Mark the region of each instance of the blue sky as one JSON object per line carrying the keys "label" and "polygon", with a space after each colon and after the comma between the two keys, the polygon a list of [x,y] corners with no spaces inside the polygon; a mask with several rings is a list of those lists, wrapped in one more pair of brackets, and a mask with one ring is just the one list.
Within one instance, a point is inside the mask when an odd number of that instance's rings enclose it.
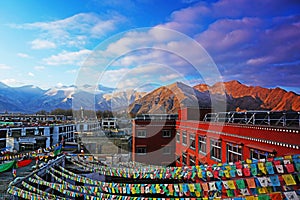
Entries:
{"label": "blue sky", "polygon": [[[271,88],[280,87],[300,93],[300,3],[296,1],[246,0],[242,1],[236,0],[203,1],[189,0],[167,0],[163,1],[149,0],[103,0],[79,0],[75,1],[47,0],[42,1],[36,0],[9,0],[0,2],[0,81],[10,86],[35,85],[45,89],[55,86],[81,84],[85,82],[89,84],[98,83],[108,86],[122,88],[133,88],[137,89],[149,86],[155,87],[177,81],[182,81],[192,85],[202,82],[210,84],[220,80],[226,81],[236,80],[249,85],[258,85]],[[198,42],[203,49],[196,47],[192,41]],[[195,68],[194,63],[201,65],[201,68]],[[136,29],[146,27],[146,29]]]}

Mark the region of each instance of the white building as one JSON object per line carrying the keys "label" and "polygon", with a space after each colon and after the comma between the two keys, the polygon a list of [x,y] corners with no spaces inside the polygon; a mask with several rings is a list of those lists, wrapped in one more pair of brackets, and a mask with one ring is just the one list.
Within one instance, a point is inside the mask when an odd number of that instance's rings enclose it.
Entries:
{"label": "white building", "polygon": [[64,124],[62,125],[41,126],[31,127],[12,127],[0,128],[0,149],[5,149],[13,151],[13,150],[20,151],[28,150],[32,150],[40,148],[47,148],[61,142],[62,140],[67,141],[73,141],[75,138],[76,127],[75,124]]}

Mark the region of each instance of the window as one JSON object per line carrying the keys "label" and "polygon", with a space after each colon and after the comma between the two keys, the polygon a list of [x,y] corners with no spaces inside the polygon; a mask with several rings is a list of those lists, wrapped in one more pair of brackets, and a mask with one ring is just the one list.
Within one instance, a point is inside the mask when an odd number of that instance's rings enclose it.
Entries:
{"label": "window", "polygon": [[179,143],[180,143],[180,132],[178,130],[176,133],[176,142]]}
{"label": "window", "polygon": [[198,136],[198,146],[199,150],[198,148],[199,153],[206,154],[206,137],[204,136]]}
{"label": "window", "polygon": [[250,149],[250,155],[251,159],[257,160],[262,159],[268,158],[269,157],[275,157],[274,153],[270,153],[268,152],[255,149]]}
{"label": "window", "polygon": [[234,162],[241,161],[242,159],[242,146],[240,145],[229,143],[227,143],[227,162]]}
{"label": "window", "polygon": [[180,155],[177,155],[176,153],[176,162],[179,163],[180,163]]}
{"label": "window", "polygon": [[182,134],[182,143],[183,145],[187,145],[187,134],[188,133],[184,132]]}
{"label": "window", "polygon": [[167,137],[171,137],[171,130],[162,130],[162,137],[167,138]]}
{"label": "window", "polygon": [[146,130],[137,130],[137,137],[146,137]]}
{"label": "window", "polygon": [[146,154],[146,147],[136,147],[136,153],[141,155]]}
{"label": "window", "polygon": [[9,135],[11,135],[13,137],[19,137],[23,134],[22,133],[21,129],[19,129],[13,130],[9,129]]}
{"label": "window", "polygon": [[219,140],[211,139],[211,158],[219,162],[221,162],[221,141]]}
{"label": "window", "polygon": [[164,154],[171,154],[171,146],[164,146],[162,147],[163,153]]}
{"label": "window", "polygon": [[190,166],[195,166],[195,163],[196,157],[192,155],[189,155],[189,162]]}
{"label": "window", "polygon": [[0,147],[1,149],[6,147],[6,139],[1,138],[0,141]]}
{"label": "window", "polygon": [[187,153],[183,152],[182,155],[182,164],[185,165],[187,164]]}
{"label": "window", "polygon": [[190,134],[189,137],[189,143],[190,141],[189,145],[190,143],[190,148],[194,150],[195,150],[195,135],[194,134]]}

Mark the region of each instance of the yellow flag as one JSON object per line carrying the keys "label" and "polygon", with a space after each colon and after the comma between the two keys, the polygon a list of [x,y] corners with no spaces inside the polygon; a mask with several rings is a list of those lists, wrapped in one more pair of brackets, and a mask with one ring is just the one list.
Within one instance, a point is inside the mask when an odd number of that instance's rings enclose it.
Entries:
{"label": "yellow flag", "polygon": [[226,178],[230,178],[230,174],[228,170],[225,170],[223,171]]}
{"label": "yellow flag", "polygon": [[267,189],[263,187],[264,188],[260,188],[258,187],[257,189],[259,194],[264,194],[268,191],[265,190]]}
{"label": "yellow flag", "polygon": [[231,167],[227,165],[227,166],[224,167],[228,170],[232,169],[231,168]]}
{"label": "yellow flag", "polygon": [[265,163],[260,162],[259,164],[258,162],[258,168],[263,174],[267,174],[266,168],[265,167]]}
{"label": "yellow flag", "polygon": [[288,186],[291,185],[296,185],[296,183],[292,175],[290,174],[286,174],[281,176],[283,177],[283,178],[287,186],[288,184]]}
{"label": "yellow flag", "polygon": [[255,196],[245,196],[243,197],[247,200],[256,200]]}
{"label": "yellow flag", "polygon": [[180,193],[181,192],[183,192],[183,188],[182,184],[179,184]]}
{"label": "yellow flag", "polygon": [[155,185],[156,191],[156,193],[160,193],[160,192],[161,188],[160,190],[160,185],[158,184]]}
{"label": "yellow flag", "polygon": [[292,160],[292,156],[290,155],[286,155],[288,156],[284,156],[284,159],[291,160]]}
{"label": "yellow flag", "polygon": [[135,187],[132,187],[131,190],[132,194],[135,194],[136,192]]}
{"label": "yellow flag", "polygon": [[196,197],[200,197],[201,195],[202,194],[198,191],[195,191],[195,193]]}
{"label": "yellow flag", "polygon": [[202,178],[202,170],[199,170],[198,173],[198,177],[201,178]]}
{"label": "yellow flag", "polygon": [[229,188],[234,190],[235,189],[236,189],[235,185],[233,180],[228,180],[227,183]]}
{"label": "yellow flag", "polygon": [[196,191],[195,190],[195,188],[194,184],[188,184],[189,190],[192,192]]}

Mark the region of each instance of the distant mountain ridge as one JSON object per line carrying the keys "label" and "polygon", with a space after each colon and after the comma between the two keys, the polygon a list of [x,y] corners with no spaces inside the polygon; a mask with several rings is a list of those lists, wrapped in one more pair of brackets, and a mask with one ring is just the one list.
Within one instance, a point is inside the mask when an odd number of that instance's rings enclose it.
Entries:
{"label": "distant mountain ridge", "polygon": [[228,81],[230,82],[218,83],[211,86],[204,84],[199,84],[193,87],[187,85],[183,83],[178,82],[158,88],[150,92],[140,92],[133,90],[118,91],[114,88],[105,87],[101,85],[97,86],[85,85],[80,88],[74,85],[70,86],[56,87],[45,90],[35,86],[31,85],[19,87],[10,87],[0,82],[0,112],[11,112],[34,113],[41,110],[50,111],[54,110],[58,108],[65,109],[78,108],[82,107],[89,110],[94,110],[126,111],[133,114],[148,113],[177,113],[178,109],[186,106],[201,107],[206,108],[211,107],[212,101],[217,105],[226,104],[227,110],[289,110],[300,111],[300,96],[293,92],[288,92],[280,88],[269,89],[258,86],[248,86],[236,81]]}
{"label": "distant mountain ridge", "polygon": [[217,103],[213,105],[220,105],[225,102],[221,100],[226,99],[226,106],[227,111],[263,110],[274,110],[278,111],[287,110],[300,111],[300,96],[293,92],[288,92],[280,88],[270,89],[257,86],[248,86],[236,81],[228,81],[230,82],[218,83],[211,86],[205,84],[201,84],[191,87],[182,83],[176,83],[166,86],[161,87],[149,93],[140,99],[136,101],[129,107],[128,112],[134,115],[145,113],[176,113],[181,108],[189,106],[194,106],[206,108],[211,106],[212,101]]}
{"label": "distant mountain ridge", "polygon": [[[224,86],[226,95],[228,95],[228,102],[233,103],[236,109],[248,110],[253,109],[258,110],[279,110],[277,111],[287,110],[300,111],[300,96],[293,92],[288,92],[278,87],[273,89],[264,88],[259,86],[249,86],[242,84],[238,81],[234,80],[235,81],[224,82]],[[206,84],[200,84],[193,87],[200,91],[208,91],[213,94],[225,94],[220,88],[220,83],[217,83],[212,86],[204,85]],[[252,104],[252,109],[250,105],[250,104]]]}
{"label": "distant mountain ridge", "polygon": [[142,97],[144,93],[135,91],[116,92],[115,88],[111,88],[100,85],[96,86],[84,85],[81,89],[73,85],[71,86],[54,87],[46,90],[30,85],[19,87],[10,87],[0,82],[0,112],[10,112],[31,113],[35,113],[42,110],[51,111],[58,108],[65,109],[72,109],[74,101],[79,107],[82,107],[87,110],[113,110],[112,105],[117,111],[125,106],[123,105],[128,105],[138,98]]}

